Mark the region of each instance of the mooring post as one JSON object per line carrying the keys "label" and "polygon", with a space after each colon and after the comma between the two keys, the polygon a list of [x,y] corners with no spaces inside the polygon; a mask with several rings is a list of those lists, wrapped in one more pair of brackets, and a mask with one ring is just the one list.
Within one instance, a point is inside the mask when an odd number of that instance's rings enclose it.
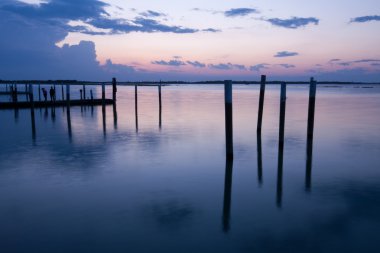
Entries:
{"label": "mooring post", "polygon": [[138,86],[139,85],[135,84],[135,117],[136,129],[136,133],[138,130]]}
{"label": "mooring post", "polygon": [[38,87],[38,91],[39,101],[41,101],[41,86],[39,83]]}
{"label": "mooring post", "polygon": [[117,83],[116,78],[112,78],[112,93],[113,95],[112,97],[114,104],[116,101],[117,85]]}
{"label": "mooring post", "polygon": [[25,84],[25,91],[26,101],[29,101],[29,97],[28,86],[29,85]]}
{"label": "mooring post", "polygon": [[80,100],[83,100],[83,96],[81,95],[83,95],[83,91],[84,90],[80,89]]}
{"label": "mooring post", "polygon": [[232,81],[230,80],[225,80],[224,84],[225,102],[225,124],[226,144],[226,158],[232,160],[233,158],[233,118],[232,97]]}
{"label": "mooring post", "polygon": [[18,102],[18,90],[17,83],[15,83],[14,94],[13,93],[14,97],[13,100],[14,102]]}
{"label": "mooring post", "polygon": [[70,85],[68,84],[66,84],[66,98],[68,110],[69,110],[70,104]]}
{"label": "mooring post", "polygon": [[162,124],[162,103],[161,90],[162,84],[161,79],[158,87],[159,103],[159,127],[161,130]]}
{"label": "mooring post", "polygon": [[311,78],[310,83],[309,99],[308,114],[307,136],[307,138],[313,138],[314,124],[315,107],[316,93],[316,81],[314,81],[314,78]]}
{"label": "mooring post", "polygon": [[265,91],[266,81],[266,76],[264,75],[261,76],[260,93],[259,101],[258,118],[257,129],[257,133],[261,133],[262,125],[263,110],[264,104]]}
{"label": "mooring post", "polygon": [[84,83],[83,86],[83,100],[86,100],[86,87]]}
{"label": "mooring post", "polygon": [[282,149],[283,149],[284,143],[284,133],[285,121],[286,103],[286,83],[283,82],[281,85],[280,105],[280,114],[279,133],[279,148]]}
{"label": "mooring post", "polygon": [[90,93],[90,99],[93,100],[93,90],[91,88]]}
{"label": "mooring post", "polygon": [[65,100],[64,93],[64,89],[62,83],[61,86],[61,98],[63,102]]}
{"label": "mooring post", "polygon": [[102,105],[105,105],[105,83],[102,83]]}
{"label": "mooring post", "polygon": [[36,135],[35,120],[34,103],[33,84],[29,84],[29,99],[31,107],[31,113],[32,129],[32,136],[33,140],[35,139]]}

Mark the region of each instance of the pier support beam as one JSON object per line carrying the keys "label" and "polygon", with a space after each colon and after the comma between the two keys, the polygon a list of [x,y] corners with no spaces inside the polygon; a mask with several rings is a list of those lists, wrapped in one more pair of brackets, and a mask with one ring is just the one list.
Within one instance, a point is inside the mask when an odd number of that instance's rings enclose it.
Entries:
{"label": "pier support beam", "polygon": [[263,110],[264,104],[265,90],[266,80],[266,76],[264,75],[261,76],[260,92],[259,103],[258,116],[257,129],[257,133],[260,134],[261,134],[262,124]]}
{"label": "pier support beam", "polygon": [[232,96],[232,81],[230,80],[226,80],[224,84],[225,104],[225,124],[226,144],[226,158],[232,160],[233,158],[233,117]]}

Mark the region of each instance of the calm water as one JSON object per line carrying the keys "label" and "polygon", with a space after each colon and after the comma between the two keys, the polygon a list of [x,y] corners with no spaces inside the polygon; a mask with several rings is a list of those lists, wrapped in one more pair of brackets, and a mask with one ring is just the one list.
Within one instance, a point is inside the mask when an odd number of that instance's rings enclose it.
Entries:
{"label": "calm water", "polygon": [[260,154],[260,141],[256,136],[257,112],[259,89],[255,86],[234,86],[234,139],[235,159],[232,165],[225,162],[224,105],[223,86],[163,86],[163,107],[161,128],[159,122],[157,87],[139,87],[137,130],[136,125],[133,87],[119,87],[116,122],[112,106],[107,106],[104,123],[101,107],[90,108],[72,107],[70,131],[66,110],[61,108],[35,111],[36,134],[32,134],[30,110],[0,111],[0,252],[92,252],[344,252],[375,252],[380,245],[380,87],[368,89],[350,87],[338,88],[319,87],[317,94],[312,167],[307,169],[306,140],[308,89],[302,86],[288,86],[284,150],[282,171],[278,166],[279,86],[267,86]]}

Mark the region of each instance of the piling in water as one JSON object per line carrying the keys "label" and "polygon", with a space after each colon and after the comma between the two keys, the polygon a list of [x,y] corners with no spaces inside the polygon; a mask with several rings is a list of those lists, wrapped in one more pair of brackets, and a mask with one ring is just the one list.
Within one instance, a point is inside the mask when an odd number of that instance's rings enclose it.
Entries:
{"label": "piling in water", "polygon": [[29,84],[29,97],[31,112],[32,131],[32,137],[34,141],[36,137],[35,117],[34,106],[34,99],[33,88],[32,84]]}
{"label": "piling in water", "polygon": [[41,101],[41,86],[39,83],[38,87],[38,91],[39,101]]}
{"label": "piling in water", "polygon": [[281,86],[280,105],[280,113],[279,132],[279,145],[280,149],[283,149],[284,143],[284,133],[285,121],[286,103],[286,83],[282,83]]}
{"label": "piling in water", "polygon": [[117,83],[116,78],[112,78],[112,95],[113,93],[112,99],[114,102],[115,104],[116,100],[117,86]]}
{"label": "piling in water", "polygon": [[261,133],[262,125],[263,110],[264,104],[265,90],[266,80],[266,76],[264,75],[261,76],[260,93],[259,101],[258,118],[257,129],[257,133]]}
{"label": "piling in water", "polygon": [[162,86],[161,80],[158,87],[159,103],[159,126],[160,130],[162,126],[162,105],[161,90],[161,84]]}
{"label": "piling in water", "polygon": [[135,86],[135,119],[136,127],[136,131],[138,131],[138,88],[136,83]]}
{"label": "piling in water", "polygon": [[86,100],[86,87],[87,86],[83,85],[83,99]]}
{"label": "piling in water", "polygon": [[106,84],[102,83],[102,105],[105,105],[105,85]]}
{"label": "piling in water", "polygon": [[260,185],[262,185],[263,179],[262,159],[262,145],[261,134],[259,133],[257,133],[257,154],[258,172],[258,181]]}
{"label": "piling in water", "polygon": [[226,144],[226,158],[232,160],[233,158],[233,115],[232,108],[233,110],[232,103],[232,81],[227,79],[224,83],[225,104],[225,124]]}
{"label": "piling in water", "polygon": [[68,109],[69,109],[70,105],[70,85],[68,84],[66,84],[66,101]]}
{"label": "piling in water", "polygon": [[307,134],[307,138],[313,138],[314,126],[315,105],[316,95],[316,81],[312,78],[311,77],[310,84],[309,98],[308,115]]}
{"label": "piling in water", "polygon": [[62,84],[61,87],[61,98],[63,102],[65,100],[64,93],[64,89]]}

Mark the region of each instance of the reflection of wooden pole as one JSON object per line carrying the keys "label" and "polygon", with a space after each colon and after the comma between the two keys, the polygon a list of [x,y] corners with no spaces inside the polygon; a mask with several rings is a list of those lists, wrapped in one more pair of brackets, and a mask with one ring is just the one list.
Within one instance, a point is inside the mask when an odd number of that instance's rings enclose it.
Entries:
{"label": "reflection of wooden pole", "polygon": [[277,190],[276,203],[279,208],[281,208],[282,204],[282,199],[283,181],[283,147],[282,149],[280,145],[279,147],[278,162],[277,185]]}
{"label": "reflection of wooden pole", "polygon": [[31,113],[32,129],[32,137],[34,141],[36,137],[35,117],[34,106],[34,99],[33,88],[32,84],[29,84],[29,99],[31,107]]}
{"label": "reflection of wooden pole", "polygon": [[233,163],[233,159],[226,159],[225,181],[224,188],[224,192],[223,213],[223,231],[227,233],[229,231],[230,227],[230,218],[231,202],[232,182]]}
{"label": "reflection of wooden pole", "polygon": [[262,75],[261,78],[260,92],[259,103],[258,120],[257,129],[257,133],[261,133],[262,125],[263,110],[264,104],[265,89],[266,81],[266,76],[264,75]]}
{"label": "reflection of wooden pole", "polygon": [[283,148],[284,144],[284,134],[285,120],[286,102],[286,83],[282,83],[281,86],[280,105],[280,115],[279,134],[279,145],[281,149]]}
{"label": "reflection of wooden pole", "polygon": [[312,164],[313,146],[313,138],[308,138],[307,141],[307,156],[306,167],[305,186],[306,191],[310,191],[311,190],[312,172]]}
{"label": "reflection of wooden pole", "polygon": [[260,185],[261,185],[263,180],[262,163],[262,147],[261,134],[259,133],[257,133],[257,152],[258,170],[258,180]]}
{"label": "reflection of wooden pole", "polygon": [[233,126],[232,95],[232,81],[230,80],[226,80],[224,84],[225,91],[225,122],[226,142],[226,158],[229,159],[233,159]]}
{"label": "reflection of wooden pole", "polygon": [[310,83],[309,99],[308,116],[307,136],[307,138],[313,138],[314,124],[315,107],[316,91],[316,80],[315,82],[313,78],[311,78]]}

